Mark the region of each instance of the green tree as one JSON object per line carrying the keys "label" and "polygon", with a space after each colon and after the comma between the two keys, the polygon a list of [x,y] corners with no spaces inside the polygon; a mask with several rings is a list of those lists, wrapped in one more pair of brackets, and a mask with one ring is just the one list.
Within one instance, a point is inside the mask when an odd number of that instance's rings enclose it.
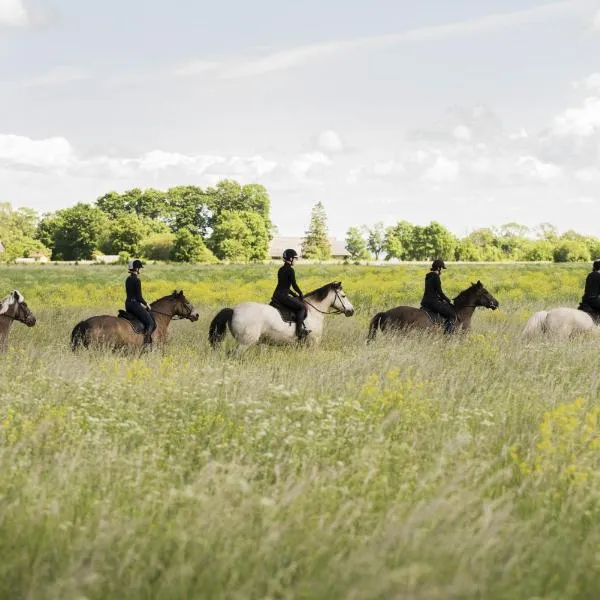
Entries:
{"label": "green tree", "polygon": [[384,241],[384,250],[386,253],[386,259],[395,258],[403,260],[410,260],[412,251],[414,236],[414,225],[404,220],[399,222],[394,226],[387,229]]}
{"label": "green tree", "polygon": [[124,213],[119,216],[110,223],[107,240],[103,245],[103,249],[109,254],[114,254],[125,253],[130,256],[134,256],[140,254],[141,248],[141,241],[150,234],[150,223],[140,217],[135,213]]}
{"label": "green tree", "polygon": [[92,258],[94,251],[98,250],[102,241],[106,236],[109,226],[108,217],[98,208],[87,204],[79,203],[73,207],[61,210],[54,215],[47,216],[42,220],[38,229],[38,238],[52,249],[52,259],[67,260],[83,260]]}
{"label": "green tree", "polygon": [[549,241],[545,239],[540,239],[536,240],[530,240],[523,246],[523,259],[529,261],[552,261],[553,257],[554,245]]}
{"label": "green tree", "polygon": [[171,260],[179,262],[204,263],[215,263],[217,260],[210,250],[209,251],[201,237],[195,235],[186,229],[181,229],[176,235],[170,253]]}
{"label": "green tree", "polygon": [[167,261],[171,259],[171,252],[173,248],[176,236],[173,233],[170,232],[164,233],[153,234],[143,239],[140,243],[140,255],[147,259],[159,261]]}
{"label": "green tree", "polygon": [[269,238],[269,232],[263,218],[255,212],[224,210],[219,215],[214,224],[212,235],[209,239],[209,245],[216,256],[220,259],[234,261],[244,261],[263,260],[267,257]]}
{"label": "green tree", "polygon": [[308,259],[326,260],[331,257],[331,245],[328,238],[327,218],[324,206],[319,200],[314,206],[311,212],[311,217],[309,226],[302,244],[302,256]]}
{"label": "green tree", "polygon": [[576,262],[589,261],[591,258],[589,250],[586,244],[581,241],[572,239],[565,239],[558,244],[554,249],[553,254],[553,260],[556,262]]}
{"label": "green tree", "polygon": [[346,233],[346,238],[345,249],[349,252],[351,260],[367,260],[369,256],[366,243],[360,230],[358,227],[350,227]]}
{"label": "green tree", "polygon": [[96,199],[96,206],[110,218],[115,219],[122,215],[133,211],[132,207],[130,206],[126,197],[114,191],[111,191]]}
{"label": "green tree", "polygon": [[171,228],[175,232],[181,229],[187,229],[197,235],[206,236],[211,223],[211,200],[208,194],[199,187],[191,185],[171,187],[167,192],[167,199],[169,207],[169,220]]}
{"label": "green tree", "polygon": [[367,228],[367,248],[374,256],[375,260],[379,260],[379,256],[385,250],[385,241],[386,233],[382,222],[378,222],[373,227]]}

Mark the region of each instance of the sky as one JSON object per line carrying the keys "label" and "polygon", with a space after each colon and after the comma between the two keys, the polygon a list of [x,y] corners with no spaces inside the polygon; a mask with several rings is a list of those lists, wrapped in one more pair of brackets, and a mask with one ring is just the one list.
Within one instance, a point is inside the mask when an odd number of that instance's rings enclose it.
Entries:
{"label": "sky", "polygon": [[514,221],[533,227],[543,222],[593,235],[600,235],[600,0],[485,0],[305,0],[294,2],[278,0],[162,0],[0,0],[0,200],[46,212],[93,200],[108,191],[190,184],[206,187],[224,178],[262,183],[270,193],[273,219],[281,235],[302,235],[308,226],[312,205],[322,200],[332,234],[342,239],[349,225],[393,224],[402,219],[421,225],[437,220],[457,234]]}

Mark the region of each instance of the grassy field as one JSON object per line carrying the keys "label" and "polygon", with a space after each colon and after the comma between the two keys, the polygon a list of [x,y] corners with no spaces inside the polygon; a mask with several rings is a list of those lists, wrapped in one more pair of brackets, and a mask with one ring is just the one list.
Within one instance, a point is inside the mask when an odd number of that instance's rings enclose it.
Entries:
{"label": "grassy field", "polygon": [[34,329],[15,324],[8,355],[0,358],[0,599],[336,599],[357,600],[420,599],[560,599],[600,597],[600,411],[596,340],[583,338],[560,343],[520,342],[519,333],[531,312],[545,306],[577,306],[588,265],[452,265],[444,274],[444,288],[451,297],[479,278],[500,303],[500,311],[477,310],[467,339],[415,335],[365,344],[368,321],[375,312],[399,304],[418,304],[425,266],[298,266],[298,279],[304,291],[340,279],[357,312],[354,317],[328,316],[322,346],[317,350],[264,347],[235,358],[211,351],[207,339],[208,322],[219,308],[243,300],[269,301],[277,266],[150,266],[142,275],[148,300],[181,288],[202,314],[198,323],[174,322],[167,350],[138,359],[95,353],[72,354],[67,346],[71,329],[80,318],[122,308],[123,267],[10,266],[0,268],[0,296],[16,287],[22,291],[40,321]]}

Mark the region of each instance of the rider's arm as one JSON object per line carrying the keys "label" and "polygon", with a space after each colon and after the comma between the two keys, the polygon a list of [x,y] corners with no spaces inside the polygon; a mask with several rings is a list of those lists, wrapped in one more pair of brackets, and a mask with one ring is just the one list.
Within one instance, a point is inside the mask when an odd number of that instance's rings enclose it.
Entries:
{"label": "rider's arm", "polygon": [[298,295],[302,297],[303,295],[301,290],[296,282],[295,273],[293,269],[290,270],[289,278],[291,286],[298,294]]}
{"label": "rider's arm", "polygon": [[441,298],[446,302],[451,304],[451,300],[446,296],[442,289],[441,284],[441,280],[439,276],[434,277],[434,285],[439,296]]}

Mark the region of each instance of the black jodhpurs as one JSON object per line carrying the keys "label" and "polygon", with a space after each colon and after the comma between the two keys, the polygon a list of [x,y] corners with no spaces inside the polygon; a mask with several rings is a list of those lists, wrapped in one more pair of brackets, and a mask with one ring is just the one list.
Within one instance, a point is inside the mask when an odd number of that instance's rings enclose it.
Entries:
{"label": "black jodhpurs", "polygon": [[583,299],[583,303],[584,303],[591,307],[595,310],[599,312],[600,312],[600,300],[599,296],[594,298],[585,298]]}
{"label": "black jodhpurs", "polygon": [[151,313],[139,302],[131,300],[127,300],[125,304],[126,310],[136,316],[144,324],[145,330],[145,334],[149,340],[149,338],[156,328],[156,323]]}
{"label": "black jodhpurs", "polygon": [[300,299],[292,296],[284,291],[282,292],[276,292],[273,298],[283,305],[295,311],[296,327],[298,331],[300,329],[307,315],[306,307]]}
{"label": "black jodhpurs", "polygon": [[436,299],[425,298],[421,303],[423,307],[436,312],[446,319],[445,328],[446,333],[451,333],[457,317],[454,307],[443,301]]}

